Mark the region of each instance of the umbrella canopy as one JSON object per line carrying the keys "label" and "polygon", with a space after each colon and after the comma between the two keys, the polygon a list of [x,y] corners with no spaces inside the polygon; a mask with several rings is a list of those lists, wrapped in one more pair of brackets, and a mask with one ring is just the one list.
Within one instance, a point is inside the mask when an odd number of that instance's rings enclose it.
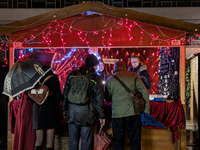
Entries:
{"label": "umbrella canopy", "polygon": [[45,65],[38,62],[29,60],[24,60],[26,61],[17,61],[10,69],[6,76],[4,81],[4,85],[3,94],[8,95],[6,96],[14,97],[25,91],[30,89],[34,87],[37,83],[51,68]]}
{"label": "umbrella canopy", "polygon": [[54,57],[55,53],[49,52],[37,51],[35,51],[27,54],[23,57],[19,59],[19,61],[28,60],[36,61],[42,64],[44,64],[50,67],[52,67],[52,61]]}
{"label": "umbrella canopy", "polygon": [[141,113],[140,114],[142,125],[149,125],[158,127],[162,128],[166,128],[165,125],[164,125],[159,121],[151,115],[147,113],[143,113],[145,112]]}

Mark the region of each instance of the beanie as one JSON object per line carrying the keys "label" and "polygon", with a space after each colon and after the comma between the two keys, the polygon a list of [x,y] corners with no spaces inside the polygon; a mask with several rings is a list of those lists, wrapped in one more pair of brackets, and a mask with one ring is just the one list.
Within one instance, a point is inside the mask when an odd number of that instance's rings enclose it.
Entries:
{"label": "beanie", "polygon": [[88,54],[85,60],[85,62],[86,66],[91,67],[95,66],[99,64],[99,61],[96,56],[92,54]]}
{"label": "beanie", "polygon": [[122,61],[118,61],[116,62],[115,62],[114,66],[114,70],[121,68],[126,69],[126,66],[124,62]]}

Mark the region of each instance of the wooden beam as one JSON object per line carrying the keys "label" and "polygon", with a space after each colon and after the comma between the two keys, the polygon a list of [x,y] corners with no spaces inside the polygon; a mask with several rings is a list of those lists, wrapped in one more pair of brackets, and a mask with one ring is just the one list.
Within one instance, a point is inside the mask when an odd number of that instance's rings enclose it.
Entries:
{"label": "wooden beam", "polygon": [[111,16],[121,18],[125,18],[136,21],[148,24],[167,28],[187,32],[189,33],[200,34],[200,25],[195,24],[187,22],[176,20],[159,16],[144,13],[135,11],[133,10],[126,9],[110,6],[105,5],[101,3],[88,1],[88,2],[70,6],[50,12],[36,16],[11,23],[6,25],[0,26],[0,35],[6,34],[19,31],[28,28],[44,24],[52,21],[55,20],[63,19],[69,17],[83,13],[87,11],[91,11]]}

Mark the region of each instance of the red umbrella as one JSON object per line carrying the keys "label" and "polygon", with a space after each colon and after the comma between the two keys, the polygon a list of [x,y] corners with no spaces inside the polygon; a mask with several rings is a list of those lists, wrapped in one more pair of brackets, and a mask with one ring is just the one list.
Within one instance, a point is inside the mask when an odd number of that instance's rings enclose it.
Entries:
{"label": "red umbrella", "polygon": [[34,51],[34,52],[29,53],[27,54],[23,57],[19,59],[19,61],[30,60],[32,61],[36,61],[42,64],[46,65],[50,67],[52,67],[52,61],[54,57],[55,53],[49,52]]}

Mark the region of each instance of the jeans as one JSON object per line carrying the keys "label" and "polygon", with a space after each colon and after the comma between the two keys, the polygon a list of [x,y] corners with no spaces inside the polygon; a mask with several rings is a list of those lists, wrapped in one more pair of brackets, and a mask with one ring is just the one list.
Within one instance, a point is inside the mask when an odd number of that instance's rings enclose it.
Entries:
{"label": "jeans", "polygon": [[68,124],[69,132],[69,150],[79,150],[79,141],[81,137],[81,150],[89,150],[90,148],[91,143],[93,136],[93,127],[86,127],[74,124]]}
{"label": "jeans", "polygon": [[114,141],[114,150],[124,150],[125,132],[125,128],[127,128],[128,135],[129,139],[130,143],[129,141],[130,150],[141,150],[141,122],[140,115],[135,115],[133,116],[126,117],[120,118],[112,118],[113,137]]}

